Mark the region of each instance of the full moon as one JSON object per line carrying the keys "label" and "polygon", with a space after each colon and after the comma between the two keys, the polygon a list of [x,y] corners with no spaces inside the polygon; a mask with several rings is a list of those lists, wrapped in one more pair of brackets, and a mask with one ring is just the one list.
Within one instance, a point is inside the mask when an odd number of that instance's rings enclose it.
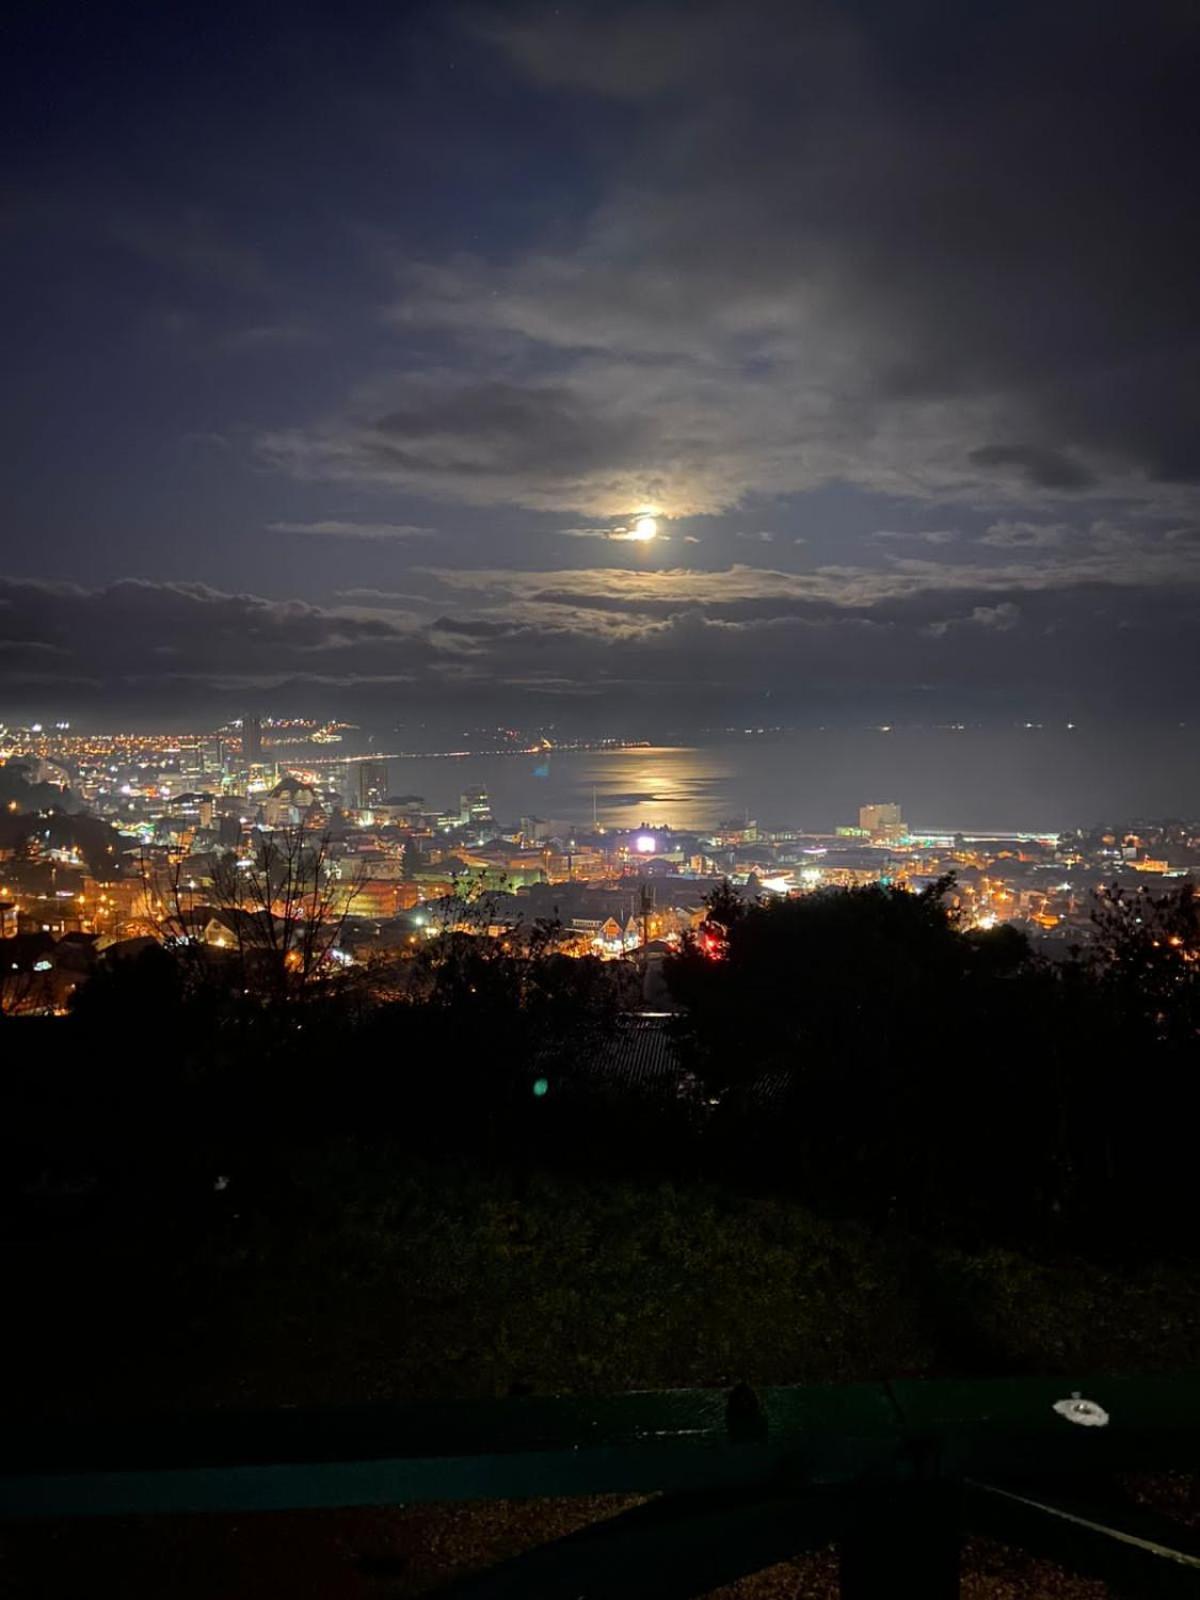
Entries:
{"label": "full moon", "polygon": [[652,540],[657,534],[657,523],[655,518],[651,516],[642,516],[637,519],[633,526],[633,533],[636,539],[644,541]]}

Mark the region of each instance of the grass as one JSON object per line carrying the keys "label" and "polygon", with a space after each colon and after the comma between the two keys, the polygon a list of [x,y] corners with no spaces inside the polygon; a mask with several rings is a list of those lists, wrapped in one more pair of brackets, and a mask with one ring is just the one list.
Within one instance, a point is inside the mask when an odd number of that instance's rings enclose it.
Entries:
{"label": "grass", "polygon": [[853,1226],[824,1221],[794,1202],[704,1187],[498,1176],[410,1163],[346,1144],[330,1153],[277,1156],[268,1174],[241,1174],[187,1215],[161,1216],[152,1205],[49,1240],[6,1246],[0,1261],[19,1320],[16,1357],[3,1368],[3,1403],[8,1411],[100,1412],[216,1406],[295,1404],[760,1383],[844,1382],[901,1374],[1173,1369],[1200,1365],[1200,1279],[1182,1268],[1151,1263],[1124,1277],[1077,1260],[1040,1262],[1009,1252],[922,1251],[920,1272],[907,1254]]}
{"label": "grass", "polygon": [[[165,1214],[151,1202],[97,1218],[92,1225],[0,1249],[13,1339],[0,1402],[11,1413],[127,1415],[148,1410],[709,1385],[854,1381],[904,1373],[1146,1370],[1200,1366],[1200,1281],[1184,1267],[1151,1263],[1125,1276],[1074,1259],[1039,1261],[1007,1251],[965,1252],[881,1240],[786,1201],[698,1186],[489,1176],[345,1145],[332,1151],[279,1153],[260,1171],[234,1172],[226,1190],[203,1189],[190,1208]],[[425,1594],[451,1578],[615,1512],[630,1501],[590,1498],[329,1512],[33,1523],[9,1531],[0,1553],[0,1586],[15,1597],[74,1595],[98,1573],[117,1575],[128,1600],[256,1596],[267,1586],[324,1600]],[[963,1591],[968,1600],[1098,1600],[1103,1588],[978,1539],[968,1544]],[[720,1600],[834,1600],[836,1557],[820,1552],[729,1586]],[[1193,1507],[1195,1484],[1167,1486]]]}

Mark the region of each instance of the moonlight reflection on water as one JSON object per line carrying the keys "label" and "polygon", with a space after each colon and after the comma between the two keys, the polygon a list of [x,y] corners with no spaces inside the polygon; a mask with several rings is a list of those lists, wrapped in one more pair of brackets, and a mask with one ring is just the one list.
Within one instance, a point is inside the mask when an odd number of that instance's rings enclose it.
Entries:
{"label": "moonlight reflection on water", "polygon": [[867,802],[897,801],[910,824],[929,829],[1048,831],[1179,812],[1179,794],[1200,795],[1200,743],[1183,728],[1147,728],[1125,738],[1117,762],[1108,729],[1063,726],[815,730],[774,736],[721,738],[703,744],[527,755],[408,758],[391,762],[390,783],[395,792],[419,792],[431,807],[450,808],[466,788],[486,786],[497,818],[507,823],[529,816],[587,826],[593,817],[610,828],[663,827],[703,831],[728,818],[753,818],[765,826],[824,832],[857,819],[858,808]]}

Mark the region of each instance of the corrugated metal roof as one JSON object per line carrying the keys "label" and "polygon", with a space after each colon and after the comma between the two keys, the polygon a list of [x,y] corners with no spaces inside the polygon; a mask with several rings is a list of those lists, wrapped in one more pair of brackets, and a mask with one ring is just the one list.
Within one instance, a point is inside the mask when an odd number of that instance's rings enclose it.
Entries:
{"label": "corrugated metal roof", "polygon": [[616,1086],[654,1092],[673,1092],[685,1073],[675,1044],[667,1030],[670,1018],[664,1016],[634,1014],[619,1018],[614,1029],[601,1043],[590,1063],[591,1072]]}
{"label": "corrugated metal roof", "polygon": [[[577,1082],[623,1094],[631,1093],[657,1099],[702,1101],[706,1092],[684,1062],[670,1028],[676,1014],[664,1012],[628,1013],[617,1018],[608,1033],[583,1058],[577,1070]],[[742,1109],[749,1111],[767,1109],[786,1095],[790,1087],[789,1073],[778,1069],[764,1074],[748,1086]],[[553,1070],[556,1063],[546,1060],[547,1069]]]}

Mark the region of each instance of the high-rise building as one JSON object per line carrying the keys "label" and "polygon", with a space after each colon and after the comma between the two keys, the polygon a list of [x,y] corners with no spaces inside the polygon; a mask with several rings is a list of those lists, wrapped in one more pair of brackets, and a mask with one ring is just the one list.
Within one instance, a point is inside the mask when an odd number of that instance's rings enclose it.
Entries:
{"label": "high-rise building", "polygon": [[225,754],[223,741],[219,735],[210,735],[200,740],[200,771],[205,774],[218,774],[223,771]]}
{"label": "high-rise building", "polygon": [[884,838],[894,838],[904,834],[905,828],[900,805],[892,802],[885,803],[873,803],[862,806],[859,811],[859,828],[873,837]]}
{"label": "high-rise building", "polygon": [[262,762],[263,752],[261,719],[257,716],[245,716],[243,720],[243,759],[246,766]]}
{"label": "high-rise building", "polygon": [[460,816],[463,824],[482,826],[494,822],[489,798],[485,788],[477,788],[462,792],[460,799]]}
{"label": "high-rise building", "polygon": [[387,800],[389,792],[389,769],[386,761],[367,760],[358,764],[358,799],[360,809],[368,809]]}

